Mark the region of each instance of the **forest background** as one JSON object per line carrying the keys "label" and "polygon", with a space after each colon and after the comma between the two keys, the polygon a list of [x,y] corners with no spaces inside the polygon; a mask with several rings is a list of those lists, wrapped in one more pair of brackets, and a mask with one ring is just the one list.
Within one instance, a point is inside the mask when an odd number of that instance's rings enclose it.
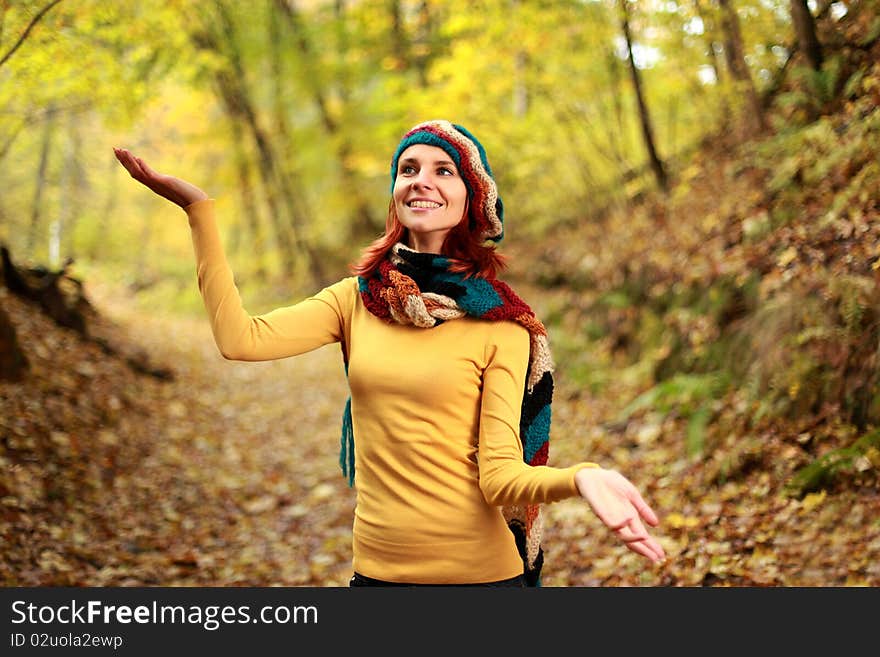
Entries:
{"label": "forest background", "polygon": [[193,181],[214,196],[236,281],[252,314],[302,298],[336,279],[383,228],[389,193],[389,157],[405,129],[426,118],[448,118],[473,130],[485,145],[505,205],[508,278],[548,325],[558,368],[551,464],[589,458],[630,475],[664,519],[658,531],[671,559],[651,570],[609,539],[583,502],[550,506],[545,585],[880,585],[880,467],[878,146],[880,142],[880,2],[739,0],[231,1],[1,0],[0,13],[0,241],[7,249],[0,292],[0,580],[6,585],[344,585],[349,574],[352,495],[337,470],[338,423],[347,390],[338,353],[307,355],[294,363],[236,364],[216,354],[195,283],[190,236],[182,212],[131,181],[113,157],[112,146],[129,147],[158,169]]}

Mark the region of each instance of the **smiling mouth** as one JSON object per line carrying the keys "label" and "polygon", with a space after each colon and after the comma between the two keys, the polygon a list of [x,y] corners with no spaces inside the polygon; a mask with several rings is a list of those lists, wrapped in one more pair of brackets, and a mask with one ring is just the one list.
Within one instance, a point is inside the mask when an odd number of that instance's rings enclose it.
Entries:
{"label": "smiling mouth", "polygon": [[441,204],[436,202],[430,201],[415,200],[407,203],[407,206],[411,208],[426,209],[435,209],[441,207]]}

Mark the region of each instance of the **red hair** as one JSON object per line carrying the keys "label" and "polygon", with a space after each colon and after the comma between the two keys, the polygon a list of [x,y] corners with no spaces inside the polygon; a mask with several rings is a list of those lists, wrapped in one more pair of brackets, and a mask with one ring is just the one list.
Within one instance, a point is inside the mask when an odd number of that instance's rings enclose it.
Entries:
{"label": "red hair", "polygon": [[[450,271],[462,273],[467,277],[476,276],[493,280],[506,265],[504,256],[497,252],[496,248],[479,242],[475,237],[475,220],[471,216],[469,203],[467,212],[460,222],[448,232],[442,246],[442,253],[451,259]],[[350,267],[352,274],[369,278],[397,242],[406,242],[408,237],[407,230],[398,219],[393,199],[390,203],[384,234],[378,238],[363,250],[360,260]]]}

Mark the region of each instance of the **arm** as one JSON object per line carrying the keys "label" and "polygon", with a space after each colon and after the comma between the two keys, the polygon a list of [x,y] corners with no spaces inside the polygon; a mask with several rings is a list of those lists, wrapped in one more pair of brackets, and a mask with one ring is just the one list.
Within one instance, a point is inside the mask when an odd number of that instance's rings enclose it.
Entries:
{"label": "arm", "polygon": [[484,370],[479,433],[479,451],[480,485],[485,498],[492,506],[519,505],[553,502],[576,496],[578,492],[574,482],[575,473],[581,468],[597,468],[596,464],[585,462],[566,468],[558,468],[547,466],[531,466],[523,461],[523,448],[519,427],[526,373],[529,356],[529,334],[525,328],[512,322],[499,322],[493,333],[493,343],[487,345],[486,366]]}
{"label": "arm", "polygon": [[523,461],[519,432],[520,408],[525,381],[528,356],[528,333],[523,327],[501,324],[498,346],[494,347],[484,374],[480,427],[480,486],[488,503],[495,505],[541,503],[577,496],[584,498],[601,521],[624,541],[627,548],[657,563],[665,559],[665,553],[656,539],[649,535],[642,521],[654,526],[659,524],[658,518],[632,483],[618,472],[602,468],[593,463],[585,462],[566,468],[555,468],[547,466],[530,466]]}
{"label": "arm", "polygon": [[134,179],[141,183],[158,195],[169,200],[182,208],[194,203],[209,198],[206,193],[191,183],[169,175],[158,173],[148,166],[142,158],[136,156],[126,149],[114,148],[114,153],[116,157]]}
{"label": "arm", "polygon": [[655,563],[662,563],[665,559],[665,552],[657,540],[648,533],[643,521],[652,526],[659,526],[659,520],[653,510],[645,501],[634,485],[617,471],[597,468],[579,470],[575,476],[575,482],[579,493],[587,501],[600,520],[620,538],[630,550],[647,558]]}
{"label": "arm", "polygon": [[114,154],[133,178],[158,195],[174,203],[185,210],[189,219],[196,258],[199,287],[206,307],[217,346],[225,358],[239,360],[264,360],[296,355],[342,339],[344,318],[351,309],[353,287],[343,281],[296,305],[278,309],[264,315],[251,317],[244,309],[224,252],[214,216],[214,204],[205,192],[187,181],[157,172],[126,149],[114,148]]}
{"label": "arm", "polygon": [[197,267],[198,284],[208,314],[216,344],[226,359],[251,361],[275,359],[301,354],[326,344],[343,340],[345,317],[351,316],[356,289],[353,280],[345,279],[294,305],[279,308],[263,315],[251,316],[245,310],[231,270],[227,262],[214,216],[214,201],[208,198],[185,207],[191,228]]}

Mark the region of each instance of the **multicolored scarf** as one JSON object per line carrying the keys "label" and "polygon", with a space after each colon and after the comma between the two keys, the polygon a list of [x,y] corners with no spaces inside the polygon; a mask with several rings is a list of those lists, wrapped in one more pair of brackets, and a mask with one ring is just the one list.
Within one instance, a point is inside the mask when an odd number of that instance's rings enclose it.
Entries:
{"label": "multicolored scarf", "polygon": [[[415,252],[399,242],[370,278],[359,277],[360,296],[369,311],[383,320],[423,328],[435,327],[444,322],[467,316],[493,321],[512,320],[527,328],[530,335],[530,352],[521,412],[520,429],[524,461],[532,466],[547,464],[553,388],[553,366],[546,330],[530,308],[509,286],[500,280],[471,277],[449,271],[449,259],[440,255]],[[503,507],[503,513],[523,560],[525,581],[528,586],[539,586],[543,557],[541,542],[543,526],[540,505]],[[344,409],[340,464],[351,485],[354,481],[354,440],[351,418],[351,399]]]}

